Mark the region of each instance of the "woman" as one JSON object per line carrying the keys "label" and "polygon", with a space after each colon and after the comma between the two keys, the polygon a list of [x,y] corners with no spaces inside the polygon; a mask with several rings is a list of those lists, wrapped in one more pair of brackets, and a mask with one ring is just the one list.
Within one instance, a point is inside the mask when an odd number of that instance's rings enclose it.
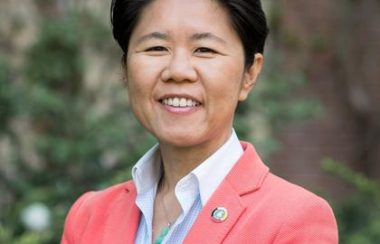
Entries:
{"label": "woman", "polygon": [[87,192],[73,205],[66,220],[62,243],[273,243],[337,243],[337,232],[336,223],[330,207],[324,200],[305,190],[271,174],[249,143],[239,141],[232,127],[235,109],[238,103],[244,101],[254,85],[262,67],[264,42],[268,31],[260,0],[113,0],[111,10],[114,37],[123,50],[123,64],[128,93],[133,112],[144,128],[157,138],[158,144],[146,153],[133,168],[133,180],[98,192]]}

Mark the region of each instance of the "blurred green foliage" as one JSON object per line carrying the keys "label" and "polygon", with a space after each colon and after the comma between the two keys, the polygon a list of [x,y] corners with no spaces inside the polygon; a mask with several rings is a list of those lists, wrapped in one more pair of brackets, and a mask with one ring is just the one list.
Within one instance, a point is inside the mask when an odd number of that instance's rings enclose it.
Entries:
{"label": "blurred green foliage", "polygon": [[354,171],[350,169],[342,163],[327,158],[323,163],[323,169],[337,176],[347,183],[354,187],[355,191],[348,199],[341,203],[335,205],[335,213],[337,218],[341,243],[354,244],[372,244],[377,243],[380,239],[380,184],[368,178],[362,174]]}
{"label": "blurred green foliage", "polygon": [[0,126],[0,134],[6,130],[7,130],[8,126],[9,119],[13,116],[15,108],[11,102],[14,91],[13,85],[9,85],[10,79],[11,79],[10,68],[5,61],[6,60],[0,59]]}
{"label": "blurred green foliage", "polygon": [[[0,128],[4,137],[12,135],[11,143],[14,149],[8,160],[13,166],[15,175],[0,171],[1,183],[8,192],[9,207],[4,211],[0,211],[0,243],[58,243],[62,232],[64,218],[73,201],[82,193],[91,189],[100,189],[112,183],[129,178],[131,166],[154,141],[147,133],[142,130],[132,115],[125,100],[110,99],[107,110],[99,112],[97,90],[84,89],[84,74],[85,70],[83,54],[84,47],[96,49],[100,41],[86,38],[86,31],[95,32],[91,29],[84,29],[79,25],[81,16],[76,13],[71,13],[62,17],[42,20],[40,30],[35,42],[29,49],[23,69],[23,81],[16,86],[9,74],[11,69],[5,62],[0,62],[0,93],[1,115]],[[21,221],[22,211],[32,203],[44,203],[51,213],[49,228],[42,232],[31,232]],[[22,141],[23,135],[15,136],[11,125],[17,122],[28,123],[33,134],[31,154],[23,155],[19,152],[25,151]],[[120,94],[120,87],[103,86],[111,94]],[[17,88],[17,95],[13,92]],[[107,39],[111,40],[110,34]]]}

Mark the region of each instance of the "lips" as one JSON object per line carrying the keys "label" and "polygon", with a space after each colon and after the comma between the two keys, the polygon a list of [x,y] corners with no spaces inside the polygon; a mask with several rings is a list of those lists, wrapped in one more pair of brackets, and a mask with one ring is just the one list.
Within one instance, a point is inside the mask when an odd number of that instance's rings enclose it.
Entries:
{"label": "lips", "polygon": [[167,98],[161,99],[160,102],[164,105],[175,107],[196,107],[200,105],[200,102],[194,100],[189,98],[179,97],[169,97]]}

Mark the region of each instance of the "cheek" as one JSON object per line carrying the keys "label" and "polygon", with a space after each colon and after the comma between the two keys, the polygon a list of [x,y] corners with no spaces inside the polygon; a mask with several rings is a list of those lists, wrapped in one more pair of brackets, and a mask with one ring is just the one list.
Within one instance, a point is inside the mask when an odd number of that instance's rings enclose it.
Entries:
{"label": "cheek", "polygon": [[135,89],[142,90],[147,90],[151,88],[157,81],[160,77],[160,73],[162,69],[163,63],[160,59],[156,58],[148,57],[142,57],[138,55],[134,55],[128,59],[127,68],[127,78],[129,85]]}
{"label": "cheek", "polygon": [[135,77],[131,76],[128,76],[127,85],[128,98],[132,106],[136,106],[134,105],[139,103],[136,100],[140,97],[143,92],[136,81]]}
{"label": "cheek", "polygon": [[149,72],[146,72],[146,69],[143,68],[145,67],[141,65],[137,62],[135,62],[131,65],[128,65],[126,75],[128,92],[130,97],[132,98],[136,97],[137,98],[141,96],[149,90]]}
{"label": "cheek", "polygon": [[216,69],[211,69],[216,71],[210,75],[209,81],[210,79],[210,90],[212,90],[214,95],[220,98],[222,101],[232,103],[236,100],[240,92],[242,84],[243,79],[242,70],[231,66],[234,66],[232,65]]}
{"label": "cheek", "polygon": [[146,98],[146,88],[142,83],[141,81],[144,80],[142,76],[141,72],[127,72],[127,89],[128,99],[131,107],[137,117],[139,117],[139,114],[141,110],[141,106]]}

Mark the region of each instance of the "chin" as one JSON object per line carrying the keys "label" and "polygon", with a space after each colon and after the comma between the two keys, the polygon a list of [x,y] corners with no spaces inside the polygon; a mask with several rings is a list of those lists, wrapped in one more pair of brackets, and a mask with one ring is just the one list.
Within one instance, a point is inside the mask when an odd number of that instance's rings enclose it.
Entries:
{"label": "chin", "polygon": [[195,138],[187,134],[185,135],[173,135],[169,137],[166,136],[165,138],[157,138],[160,143],[168,145],[175,147],[182,148],[192,147],[203,144],[202,143],[202,140],[198,139],[200,138]]}

